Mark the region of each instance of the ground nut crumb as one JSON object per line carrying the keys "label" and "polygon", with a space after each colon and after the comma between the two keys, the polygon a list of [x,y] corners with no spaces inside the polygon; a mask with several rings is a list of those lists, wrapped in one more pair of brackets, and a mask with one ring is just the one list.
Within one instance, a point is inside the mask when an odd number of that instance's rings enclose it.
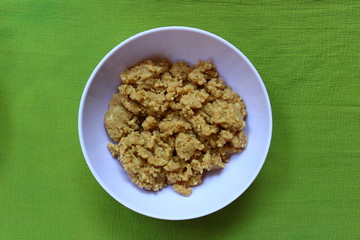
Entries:
{"label": "ground nut crumb", "polygon": [[189,196],[193,192],[191,187],[201,184],[203,174],[207,171],[224,168],[233,153],[240,152],[246,147],[247,137],[244,131],[245,126],[246,108],[242,98],[231,89],[219,76],[214,65],[209,61],[200,61],[192,67],[183,62],[172,64],[165,59],[160,62],[155,62],[148,60],[126,70],[121,75],[122,83],[119,87],[119,92],[114,94],[109,104],[109,108],[105,116],[105,125],[108,135],[117,143],[109,143],[108,147],[112,155],[119,160],[133,182],[140,187],[148,190],[157,191],[168,185],[172,185],[175,191],[185,196]]}
{"label": "ground nut crumb", "polygon": [[144,130],[149,131],[153,130],[157,127],[158,123],[157,119],[151,116],[148,116],[144,121],[142,124],[142,126]]}
{"label": "ground nut crumb", "polygon": [[174,184],[173,187],[175,190],[177,192],[185,196],[189,196],[192,192],[192,189],[190,188],[188,188],[183,185],[178,184]]}
{"label": "ground nut crumb", "polygon": [[196,137],[197,136],[183,133],[179,133],[176,138],[175,141],[175,149],[179,157],[185,160],[189,160],[194,154],[196,150],[202,150],[204,147],[201,143]]}

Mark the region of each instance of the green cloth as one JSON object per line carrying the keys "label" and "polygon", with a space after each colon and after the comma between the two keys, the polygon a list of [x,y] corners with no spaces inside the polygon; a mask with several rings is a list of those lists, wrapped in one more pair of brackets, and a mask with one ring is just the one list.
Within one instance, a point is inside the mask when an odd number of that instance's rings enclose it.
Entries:
{"label": "green cloth", "polygon": [[[360,235],[360,18],[360,1],[348,1],[235,1],[102,1],[0,0],[0,222],[0,239],[252,239],[359,239]],[[274,126],[271,147],[265,164],[256,180],[244,194],[229,206],[206,217],[185,221],[164,221],[143,216],[124,207],[108,195],[95,180],[87,166],[80,148],[77,129],[78,108],[83,89],[92,71],[105,54],[120,42],[141,31],[161,26],[173,25],[195,27],[215,33],[238,47],[252,62],[259,72],[267,88],[272,105]]]}

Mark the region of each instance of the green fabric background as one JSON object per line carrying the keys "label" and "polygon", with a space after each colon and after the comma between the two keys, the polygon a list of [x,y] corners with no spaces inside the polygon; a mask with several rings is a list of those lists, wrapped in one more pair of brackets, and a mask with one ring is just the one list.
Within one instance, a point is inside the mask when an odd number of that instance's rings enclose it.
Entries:
{"label": "green fabric background", "polygon": [[[234,1],[100,1],[0,0],[0,224],[0,239],[221,239],[360,239],[360,230],[360,8],[360,1]],[[131,211],[115,201],[103,190],[90,173],[80,149],[77,130],[77,114],[82,91],[92,71],[107,52],[123,40],[143,30],[170,25],[197,27],[214,33],[233,43],[250,59],[260,73],[267,88],[272,105],[274,126],[271,148],[263,169],[251,187],[238,199],[227,207],[209,216],[189,221],[166,221],[149,218]]]}

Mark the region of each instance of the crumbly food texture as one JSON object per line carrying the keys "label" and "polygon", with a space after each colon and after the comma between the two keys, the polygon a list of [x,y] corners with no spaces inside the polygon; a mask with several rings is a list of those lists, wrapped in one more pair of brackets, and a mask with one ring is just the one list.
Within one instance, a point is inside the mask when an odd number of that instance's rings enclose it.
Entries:
{"label": "crumbly food texture", "polygon": [[229,87],[219,76],[214,65],[209,61],[198,61],[197,65],[191,66],[181,61],[174,64],[165,59],[160,62],[144,61],[126,70],[120,75],[122,82],[118,88],[119,92],[114,94],[109,104],[109,108],[105,116],[105,126],[108,134],[116,143],[109,143],[108,147],[114,157],[118,158],[132,181],[141,188],[157,191],[170,184],[179,193],[188,197],[192,191],[191,187],[201,184],[204,172],[224,168],[232,154],[243,151],[247,143],[247,137],[244,131],[245,126],[246,108],[242,98]]}

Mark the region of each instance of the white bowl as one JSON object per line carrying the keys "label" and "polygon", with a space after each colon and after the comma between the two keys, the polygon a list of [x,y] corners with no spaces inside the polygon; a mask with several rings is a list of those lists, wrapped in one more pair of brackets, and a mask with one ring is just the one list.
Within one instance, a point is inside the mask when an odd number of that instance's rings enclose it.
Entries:
{"label": "white bowl", "polygon": [[[185,27],[162,27],[140,33],[122,42],[108,53],[97,66],[91,75],[85,87],[81,100],[78,120],[79,136],[82,150],[87,163],[94,177],[107,192],[120,203],[132,210],[147,216],[161,219],[174,220],[180,220],[196,218],[212,213],[228,205],[242,194],[254,180],[264,163],[270,145],[272,129],[272,119],[270,103],[265,87],[258,73],[249,60],[237,49],[227,41],[211,33],[197,29]],[[213,174],[208,174],[202,184],[193,188],[193,192],[188,198],[177,193],[169,186],[158,192],[152,192],[140,189],[132,183],[118,160],[112,157],[106,146],[110,140],[104,126],[104,116],[113,93],[115,93],[120,82],[119,74],[130,66],[142,60],[158,56],[165,57],[173,62],[181,60],[194,65],[198,59],[205,60],[209,59],[215,64],[220,75],[226,83],[243,98],[247,106],[248,113],[246,131],[248,138],[248,147],[241,153],[233,156],[225,168]]]}

